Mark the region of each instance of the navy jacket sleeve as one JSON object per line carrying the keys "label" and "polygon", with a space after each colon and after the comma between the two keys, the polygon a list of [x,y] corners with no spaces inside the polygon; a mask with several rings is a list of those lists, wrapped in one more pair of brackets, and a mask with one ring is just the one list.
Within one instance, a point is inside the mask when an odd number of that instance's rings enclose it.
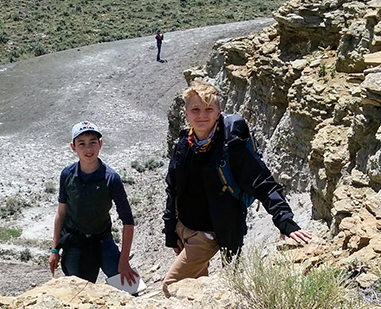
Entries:
{"label": "navy jacket sleeve", "polygon": [[66,168],[64,169],[63,169],[60,175],[60,182],[59,191],[58,202],[61,203],[66,204],[67,202],[67,193],[65,185],[65,182],[68,175],[67,170],[67,168]]}
{"label": "navy jacket sleeve", "polygon": [[267,212],[272,215],[272,219],[275,225],[281,232],[281,233],[287,235],[301,228],[293,221],[293,213],[289,205],[282,194],[282,186],[276,182],[265,164],[257,154],[252,154],[246,147],[245,142],[238,142],[230,147],[230,163],[233,175],[239,185],[243,190],[261,201]]}
{"label": "navy jacket sleeve", "polygon": [[114,173],[111,178],[111,187],[110,185],[111,195],[113,200],[116,206],[117,212],[119,216],[119,217],[123,223],[123,225],[134,225],[134,222],[131,208],[128,201],[126,192],[120,177],[117,173]]}
{"label": "navy jacket sleeve", "polygon": [[168,247],[174,247],[172,248],[178,247],[177,241],[179,238],[176,232],[177,217],[176,208],[177,191],[176,188],[176,177],[175,179],[176,169],[174,155],[176,152],[177,146],[176,146],[169,164],[168,173],[166,177],[166,185],[167,183],[166,192],[167,196],[166,207],[164,214],[162,218],[164,221],[164,227],[163,231],[165,234],[165,245]]}

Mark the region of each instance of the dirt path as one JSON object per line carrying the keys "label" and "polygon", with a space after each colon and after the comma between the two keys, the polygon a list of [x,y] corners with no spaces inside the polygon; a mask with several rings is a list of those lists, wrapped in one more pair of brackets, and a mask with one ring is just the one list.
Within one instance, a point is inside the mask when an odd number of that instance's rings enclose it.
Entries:
{"label": "dirt path", "polygon": [[[155,62],[156,52],[154,36],[94,45],[48,55],[0,67],[0,204],[7,197],[18,195],[32,199],[40,195],[46,181],[57,182],[61,168],[76,159],[68,148],[71,125],[85,119],[93,120],[102,129],[104,136],[103,158],[111,166],[117,170],[137,159],[142,160],[150,157],[165,158],[166,148],[167,111],[173,99],[186,85],[182,73],[185,69],[205,63],[212,46],[217,39],[246,35],[259,31],[265,26],[272,23],[273,19],[258,19],[258,20],[166,33],[162,48],[162,57],[167,63]],[[17,295],[35,285],[40,285],[51,278],[46,266],[12,261],[0,261],[0,295],[7,296]],[[17,222],[22,229],[24,239],[51,240],[56,197],[39,202],[40,207],[26,210]],[[162,242],[157,214],[139,218],[136,236],[135,258],[140,264],[145,260],[153,263],[164,255]],[[144,242],[148,234],[155,235],[158,244],[150,245]],[[6,245],[0,244],[0,253],[7,249]],[[151,221],[158,222],[150,226]]]}

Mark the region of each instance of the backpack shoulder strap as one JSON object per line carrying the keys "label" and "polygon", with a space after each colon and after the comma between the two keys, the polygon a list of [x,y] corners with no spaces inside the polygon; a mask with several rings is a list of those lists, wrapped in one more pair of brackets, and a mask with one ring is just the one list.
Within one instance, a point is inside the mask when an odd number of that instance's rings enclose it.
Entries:
{"label": "backpack shoulder strap", "polygon": [[224,146],[224,154],[220,164],[217,170],[218,174],[223,186],[221,193],[223,195],[226,191],[236,198],[240,200],[248,207],[254,202],[255,198],[242,191],[238,184],[234,178],[230,167],[229,146],[238,141],[246,141],[246,147],[252,152],[257,151],[257,146],[250,132],[245,120],[241,116],[234,114],[228,114],[230,115],[223,114],[224,128],[224,135],[225,139]]}
{"label": "backpack shoulder strap", "polygon": [[226,191],[232,195],[236,198],[239,199],[239,194],[241,190],[240,189],[234,178],[230,168],[230,164],[229,153],[227,149],[224,152],[224,157],[221,161],[220,164],[217,169],[218,174],[223,185],[223,187],[221,191],[221,194],[225,193]]}

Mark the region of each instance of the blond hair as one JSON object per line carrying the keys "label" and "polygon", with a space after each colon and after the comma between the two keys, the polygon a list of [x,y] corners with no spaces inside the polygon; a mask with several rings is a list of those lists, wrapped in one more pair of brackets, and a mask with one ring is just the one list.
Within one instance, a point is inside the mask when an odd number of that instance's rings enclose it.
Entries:
{"label": "blond hair", "polygon": [[209,106],[211,103],[215,102],[218,108],[221,109],[220,104],[218,96],[218,90],[213,86],[209,83],[201,80],[193,80],[188,87],[184,90],[183,94],[183,98],[185,102],[185,107],[186,109],[190,98],[194,96],[195,95],[197,95],[205,105],[205,106]]}

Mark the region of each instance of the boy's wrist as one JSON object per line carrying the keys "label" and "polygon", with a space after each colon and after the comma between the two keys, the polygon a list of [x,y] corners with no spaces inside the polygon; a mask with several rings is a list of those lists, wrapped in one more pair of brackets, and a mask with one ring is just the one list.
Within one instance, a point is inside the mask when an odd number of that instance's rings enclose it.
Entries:
{"label": "boy's wrist", "polygon": [[57,249],[53,248],[51,249],[51,253],[56,254],[60,253],[59,252]]}

